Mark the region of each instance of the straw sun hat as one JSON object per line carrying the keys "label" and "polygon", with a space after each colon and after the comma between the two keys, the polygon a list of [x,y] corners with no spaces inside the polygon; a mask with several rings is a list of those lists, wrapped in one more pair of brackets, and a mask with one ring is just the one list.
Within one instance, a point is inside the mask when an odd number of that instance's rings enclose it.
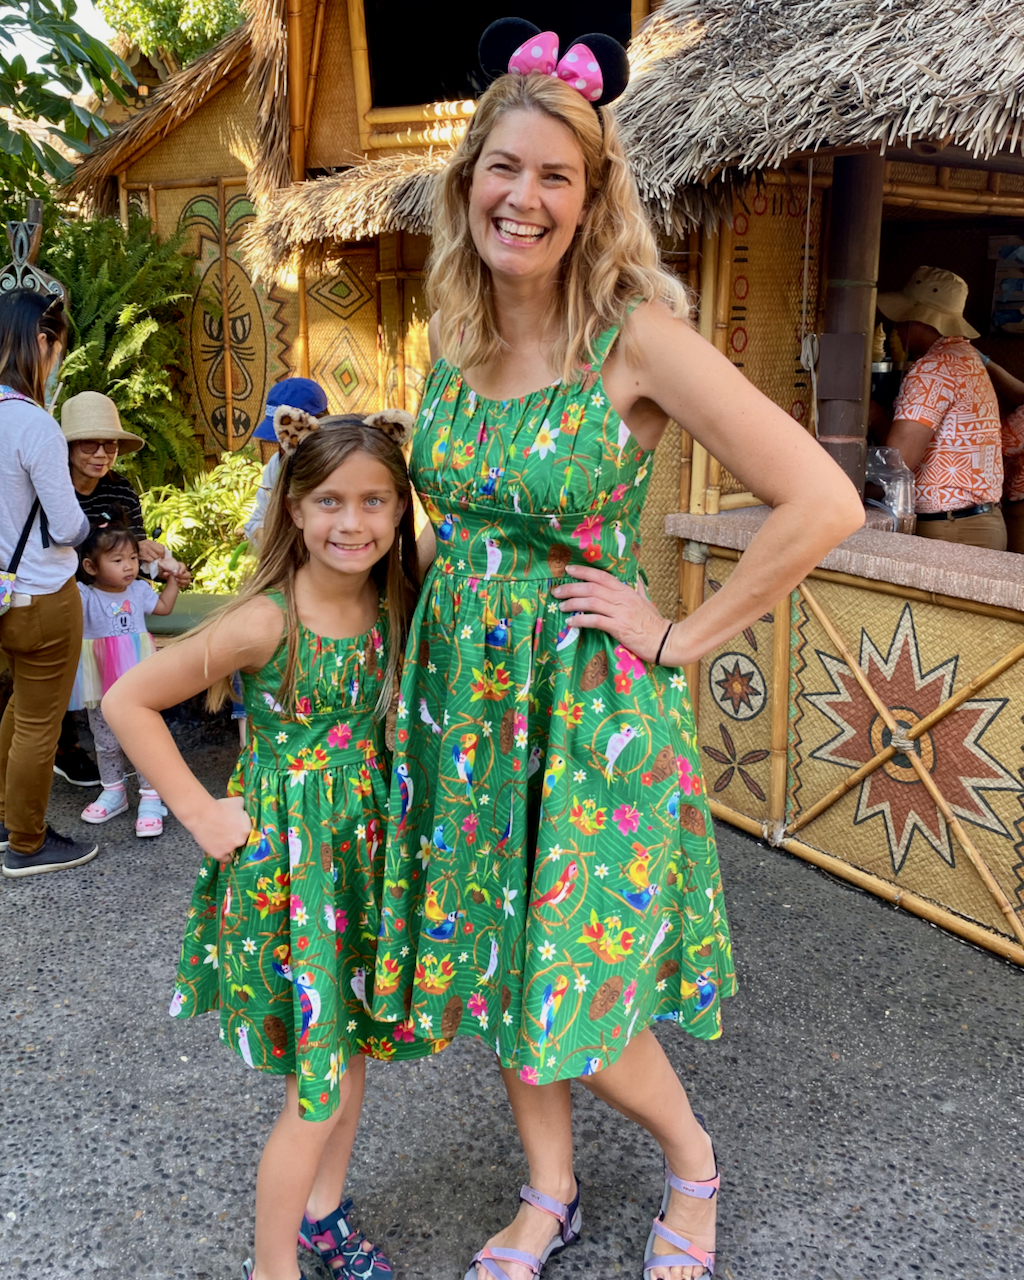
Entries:
{"label": "straw sun hat", "polygon": [[964,320],[963,312],[968,294],[968,286],[962,278],[948,270],[920,265],[900,292],[879,293],[876,308],[888,319],[895,322],[918,321],[932,326],[943,336],[962,336],[976,339],[980,334]]}
{"label": "straw sun hat", "polygon": [[116,406],[109,397],[93,391],[85,391],[69,398],[61,408],[61,429],[68,443],[79,441],[115,440],[118,444],[118,454],[130,453],[142,448],[145,442],[142,438],[122,429]]}

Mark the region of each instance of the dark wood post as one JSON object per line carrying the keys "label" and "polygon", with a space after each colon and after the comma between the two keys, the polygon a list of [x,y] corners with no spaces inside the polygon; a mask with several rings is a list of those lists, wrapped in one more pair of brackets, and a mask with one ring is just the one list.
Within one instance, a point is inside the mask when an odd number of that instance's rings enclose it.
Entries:
{"label": "dark wood post", "polygon": [[821,336],[818,372],[819,440],[863,495],[870,383],[871,348],[875,317],[884,174],[884,160],[880,155],[836,156],[833,174],[824,330]]}

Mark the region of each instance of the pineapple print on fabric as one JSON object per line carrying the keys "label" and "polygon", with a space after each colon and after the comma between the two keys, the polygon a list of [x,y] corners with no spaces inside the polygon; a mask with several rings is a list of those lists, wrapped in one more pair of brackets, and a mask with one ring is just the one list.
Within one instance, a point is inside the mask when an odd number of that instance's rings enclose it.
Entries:
{"label": "pineapple print on fabric", "polygon": [[377,945],[388,946],[394,920],[391,908],[380,909],[387,802],[387,778],[383,726],[373,715],[386,665],[386,613],[383,607],[377,624],[362,637],[340,640],[321,638],[302,627],[296,666],[296,715],[286,715],[276,698],[288,656],[284,644],[262,671],[242,676],[250,736],[229,786],[229,794],[242,795],[254,828],[249,841],[226,867],[206,857],[192,897],[171,1014],[188,1017],[220,1007],[221,1038],[251,1066],[275,1074],[297,1074],[300,1108],[307,1119],[323,1120],[337,1107],[337,1085],[351,1054],[361,1052],[383,1060],[417,1058],[444,1046],[414,1037],[408,1020],[388,1026],[373,1023],[369,1012]]}
{"label": "pineapple print on fabric", "polygon": [[399,702],[384,893],[401,946],[381,944],[377,959],[373,1013],[409,1026],[418,1038],[478,1035],[528,1082],[540,1083],[592,1073],[614,1061],[633,1035],[656,1019],[675,1019],[696,1036],[715,1039],[721,1032],[720,1003],[736,986],[712,831],[683,676],[647,665],[603,633],[575,628],[550,593],[570,562],[585,562],[635,582],[639,523],[651,462],[609,405],[598,373],[618,330],[610,330],[598,341],[593,369],[572,387],[559,384],[510,402],[479,398],[444,359],[435,364],[426,389],[413,446],[413,479],[437,534],[437,553],[416,612]]}

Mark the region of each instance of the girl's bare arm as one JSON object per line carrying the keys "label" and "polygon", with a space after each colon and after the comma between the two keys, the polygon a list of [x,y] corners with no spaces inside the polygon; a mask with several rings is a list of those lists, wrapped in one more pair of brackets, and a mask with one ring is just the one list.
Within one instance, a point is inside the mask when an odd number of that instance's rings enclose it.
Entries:
{"label": "girl's bare arm", "polygon": [[121,747],[207,854],[225,863],[236,848],[245,843],[251,827],[240,797],[216,800],[190,771],[159,712],[201,692],[238,669],[257,669],[268,663],[280,644],[284,626],[282,613],[271,601],[261,598],[252,600],[211,627],[153,655],[120,678],[103,699],[102,710]]}

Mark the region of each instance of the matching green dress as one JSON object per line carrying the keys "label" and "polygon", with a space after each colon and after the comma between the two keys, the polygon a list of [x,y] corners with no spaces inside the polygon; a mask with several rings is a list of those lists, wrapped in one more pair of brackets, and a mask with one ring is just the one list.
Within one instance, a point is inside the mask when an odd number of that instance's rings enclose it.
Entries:
{"label": "matching green dress", "polygon": [[576,628],[551,593],[570,563],[586,563],[636,581],[640,518],[652,463],[607,402],[599,370],[618,332],[611,328],[598,342],[594,367],[579,381],[503,403],[478,397],[444,359],[435,364],[425,391],[413,443],[412,476],[437,535],[437,554],[418,603],[401,686],[393,761],[386,765],[382,724],[372,716],[384,670],[385,620],[355,640],[330,640],[302,630],[297,669],[298,713],[288,717],[276,701],[286,649],[243,683],[251,736],[231,783],[255,823],[252,838],[226,868],[206,858],[194,891],[171,1014],[186,1017],[220,1006],[221,1037],[252,1067],[298,1077],[300,1103],[308,1119],[323,1119],[336,1107],[337,1082],[353,1052],[400,1060],[437,1052],[457,1034],[476,1035],[527,1083],[589,1075],[612,1063],[635,1034],[657,1020],[674,1020],[700,1039],[721,1035],[720,1001],[735,990],[731,947],[691,711],[682,673],[648,665],[602,632]]}
{"label": "matching green dress", "polygon": [[190,908],[170,1015],[187,1017],[220,1007],[220,1036],[250,1066],[277,1074],[296,1074],[303,1116],[314,1121],[328,1117],[337,1106],[337,1084],[353,1052],[388,1060],[420,1057],[443,1046],[414,1037],[407,1020],[389,1026],[374,1022],[369,1014],[380,914],[384,846],[387,824],[387,769],[383,724],[372,717],[385,667],[386,611],[382,608],[377,624],[360,638],[333,640],[301,630],[296,671],[297,714],[286,716],[276,698],[287,656],[284,642],[264,669],[242,676],[250,736],[229,786],[229,794],[242,795],[255,828],[249,841],[226,867],[207,856],[200,869]]}
{"label": "matching green dress", "polygon": [[594,1073],[615,1060],[633,1035],[656,1020],[676,1020],[695,1036],[712,1040],[721,1033],[720,1002],[735,990],[731,947],[691,711],[682,673],[650,666],[600,631],[575,628],[550,592],[571,563],[586,563],[635,582],[640,520],[652,463],[608,403],[599,370],[619,330],[611,329],[598,341],[594,366],[580,381],[502,403],[477,396],[444,359],[435,364],[425,390],[411,454],[414,483],[436,531],[437,551],[415,614],[399,701],[373,1002],[374,1017],[408,1026],[428,1045],[461,1034],[478,1036],[527,1082],[542,1083]]}

